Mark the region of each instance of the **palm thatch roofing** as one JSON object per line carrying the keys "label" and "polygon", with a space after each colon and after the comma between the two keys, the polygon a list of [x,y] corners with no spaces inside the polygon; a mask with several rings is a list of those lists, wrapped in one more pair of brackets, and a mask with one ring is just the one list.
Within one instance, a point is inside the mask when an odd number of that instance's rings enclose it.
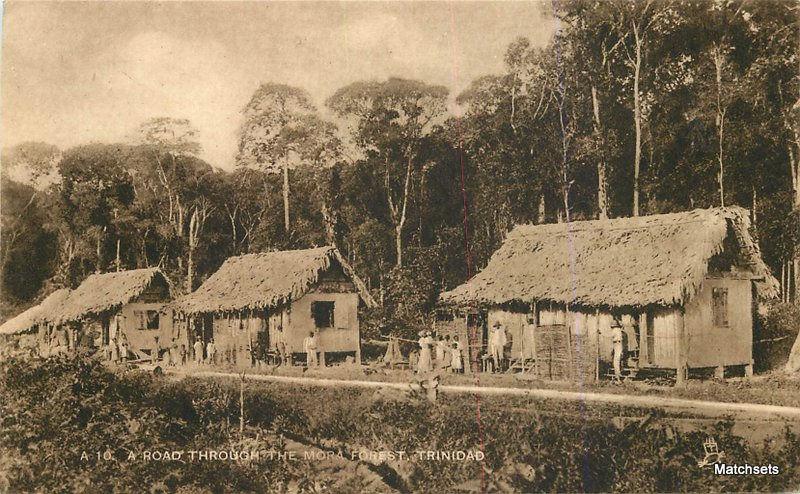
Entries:
{"label": "palm thatch roofing", "polygon": [[178,299],[172,304],[173,308],[186,314],[256,310],[277,306],[298,299],[307,292],[332,265],[338,264],[355,285],[362,300],[369,306],[375,306],[375,302],[362,282],[336,248],[329,246],[319,248],[249,254],[227,259],[216,273],[210,277],[194,292]]}
{"label": "palm thatch roofing", "polygon": [[89,275],[84,281],[53,309],[48,318],[51,322],[60,323],[83,319],[89,316],[95,316],[108,311],[113,311],[139,297],[157,278],[161,278],[171,290],[171,284],[168,278],[157,268],[144,268],[140,269]]}
{"label": "palm thatch roofing", "polygon": [[543,225],[519,225],[514,228],[484,269],[467,282],[439,296],[443,305],[468,306],[486,306],[543,301],[594,307],[641,307],[649,305],[671,306],[684,304],[699,288],[709,269],[709,259],[723,251],[723,244],[734,246],[735,266],[751,274],[760,298],[774,298],[777,294],[777,282],[761,258],[758,246],[750,236],[748,212],[740,207],[701,209],[680,213]]}
{"label": "palm thatch roofing", "polygon": [[65,288],[61,288],[54,291],[38,304],[17,315],[13,318],[8,320],[0,326],[0,334],[16,334],[26,332],[32,329],[37,325],[48,320],[48,316],[52,314],[54,309],[64,301],[68,297],[70,290]]}

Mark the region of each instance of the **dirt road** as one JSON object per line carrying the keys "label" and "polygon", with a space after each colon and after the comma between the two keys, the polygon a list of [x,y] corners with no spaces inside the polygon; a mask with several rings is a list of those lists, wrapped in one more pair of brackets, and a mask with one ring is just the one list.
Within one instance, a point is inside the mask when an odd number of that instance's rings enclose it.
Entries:
{"label": "dirt road", "polygon": [[[684,412],[714,418],[732,416],[738,419],[757,419],[788,420],[800,423],[800,408],[762,404],[707,401],[657,396],[644,396],[589,392],[580,392],[548,389],[453,385],[439,385],[438,390],[444,393],[517,396],[526,396],[539,399],[577,401],[588,403],[610,404],[628,407],[647,408],[657,407],[672,412]],[[327,387],[341,387],[384,388],[404,390],[419,389],[418,384],[408,383],[353,380],[254,374],[248,374],[247,379],[251,381],[261,381]],[[198,376],[228,378],[240,378],[239,374],[213,371],[198,371],[188,372],[169,369],[168,373],[180,376]]]}

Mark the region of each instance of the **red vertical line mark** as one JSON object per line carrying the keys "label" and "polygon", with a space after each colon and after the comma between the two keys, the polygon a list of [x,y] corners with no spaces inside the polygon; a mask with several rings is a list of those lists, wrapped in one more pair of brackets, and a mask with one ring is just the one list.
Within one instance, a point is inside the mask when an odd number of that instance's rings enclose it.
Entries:
{"label": "red vertical line mark", "polygon": [[[458,148],[460,168],[460,173],[463,213],[463,221],[464,243],[467,279],[472,278],[472,258],[469,235],[468,208],[468,202],[466,190],[466,176],[464,159],[462,131],[460,123],[456,118],[455,122],[456,132],[458,136]],[[456,21],[452,3],[448,3],[451,15],[451,36],[453,83],[459,81],[458,53],[456,44],[458,40],[457,36]],[[481,414],[481,403],[480,394],[474,394],[476,405],[476,422],[480,444],[480,451],[485,454],[485,438]],[[481,492],[486,492],[486,473],[481,462],[477,462],[480,469],[481,487]],[[468,348],[472,348],[475,340],[469,330],[469,315],[464,319],[467,324]],[[479,368],[474,371],[475,384],[480,385]],[[471,358],[468,365],[472,365]]]}
{"label": "red vertical line mark", "polygon": [[[570,284],[573,306],[577,296],[576,254],[574,233],[571,223],[571,217],[569,207],[569,194],[570,184],[568,180],[567,167],[568,150],[567,133],[569,122],[564,110],[568,95],[565,85],[565,73],[561,70],[563,61],[561,41],[559,37],[561,29],[561,22],[558,14],[559,0],[552,0],[555,27],[554,38],[554,50],[558,72],[558,82],[562,100],[559,115],[562,134],[562,171],[564,183],[563,188],[567,236],[567,252],[570,274]],[[587,486],[586,481],[590,478],[589,459],[585,455],[582,462],[583,470],[583,481],[584,489],[592,490],[593,486]],[[566,319],[568,335],[568,344],[573,347],[571,321]],[[569,363],[571,372],[576,371],[573,350],[583,350],[572,348],[567,355],[573,355],[573,361]],[[582,416],[586,416],[586,402],[580,402],[579,409]],[[580,373],[578,379],[579,387],[583,388],[584,382]],[[570,304],[566,304],[565,318],[570,314],[569,310]],[[582,435],[585,444],[587,438],[584,431]],[[578,356],[580,362],[580,352],[575,352]]]}

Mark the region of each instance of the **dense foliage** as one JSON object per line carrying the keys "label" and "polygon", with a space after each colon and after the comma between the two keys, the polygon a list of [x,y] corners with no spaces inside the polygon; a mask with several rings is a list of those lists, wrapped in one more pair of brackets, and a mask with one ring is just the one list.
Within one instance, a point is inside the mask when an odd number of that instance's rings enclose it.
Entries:
{"label": "dense foliage", "polygon": [[[0,487],[11,491],[78,492],[141,492],[153,485],[152,492],[281,492],[289,485],[314,486],[313,470],[303,458],[293,461],[142,461],[143,451],[282,449],[286,437],[311,447],[343,452],[345,458],[358,451],[407,451],[407,460],[389,462],[376,470],[389,485],[411,492],[453,491],[459,486],[476,490],[512,489],[518,491],[619,491],[630,492],[725,491],[782,491],[800,485],[800,441],[789,432],[778,447],[754,447],[731,433],[731,424],[724,422],[689,432],[675,428],[668,418],[650,415],[642,421],[642,412],[601,406],[589,407],[517,398],[484,398],[444,395],[435,405],[414,394],[370,390],[336,389],[245,383],[244,393],[245,434],[239,434],[239,386],[235,381],[169,380],[138,371],[112,373],[96,361],[59,359],[24,361],[12,359],[3,363],[0,376]],[[729,462],[778,465],[780,476],[717,476],[711,469],[697,467],[707,433],[714,436]],[[484,451],[484,461],[427,460],[413,455],[417,450]],[[128,451],[140,456],[129,461]],[[113,458],[101,458],[107,450]],[[608,420],[625,416],[638,418]]]}
{"label": "dense foliage", "polygon": [[28,305],[51,286],[76,285],[90,272],[160,265],[184,292],[195,288],[230,255],[272,249],[301,248],[335,242],[382,302],[383,312],[368,319],[367,333],[381,328],[408,333],[426,322],[438,293],[459,284],[483,266],[513,224],[658,213],[721,205],[739,205],[752,210],[754,232],[787,300],[798,286],[800,227],[800,114],[797,60],[798,18],[794,1],[693,1],[568,0],[555,3],[551,15],[558,28],[547,46],[537,47],[521,38],[508,45],[503,73],[478,78],[461,94],[448,96],[446,88],[415,80],[359,81],[337,90],[324,104],[334,121],[325,121],[305,90],[277,83],[263,83],[243,108],[236,163],[207,164],[200,159],[196,131],[188,121],[157,117],[143,123],[126,144],[91,144],[61,151],[42,143],[27,143],[5,151],[2,182],[2,267],[4,304]]}

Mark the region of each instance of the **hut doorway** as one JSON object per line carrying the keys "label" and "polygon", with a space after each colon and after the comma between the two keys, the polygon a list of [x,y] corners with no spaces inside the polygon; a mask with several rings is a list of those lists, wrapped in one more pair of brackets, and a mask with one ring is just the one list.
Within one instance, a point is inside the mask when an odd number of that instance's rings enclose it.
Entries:
{"label": "hut doorway", "polygon": [[206,313],[202,315],[201,326],[201,331],[200,335],[204,345],[208,343],[214,336],[213,327],[213,313]]}

